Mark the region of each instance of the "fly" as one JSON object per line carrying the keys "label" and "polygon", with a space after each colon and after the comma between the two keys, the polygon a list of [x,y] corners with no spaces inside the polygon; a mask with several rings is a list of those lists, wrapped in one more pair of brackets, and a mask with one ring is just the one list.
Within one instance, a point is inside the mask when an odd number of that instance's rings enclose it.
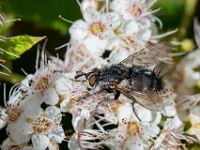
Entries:
{"label": "fly", "polygon": [[[114,99],[119,99],[120,93],[133,101],[133,103],[137,103],[146,108],[151,110],[158,111],[162,111],[163,100],[167,97],[172,93],[171,89],[166,87],[164,79],[165,74],[162,73],[162,62],[171,62],[172,60],[169,55],[169,51],[173,45],[169,42],[161,42],[156,44],[155,44],[140,50],[134,53],[123,60],[120,63],[107,66],[100,69],[96,68],[91,71],[86,73],[79,71],[78,70],[75,80],[84,75],[88,82],[88,88],[95,90],[99,86],[100,92],[103,91],[110,93],[115,93]],[[149,69],[153,66],[155,66],[154,69]]]}

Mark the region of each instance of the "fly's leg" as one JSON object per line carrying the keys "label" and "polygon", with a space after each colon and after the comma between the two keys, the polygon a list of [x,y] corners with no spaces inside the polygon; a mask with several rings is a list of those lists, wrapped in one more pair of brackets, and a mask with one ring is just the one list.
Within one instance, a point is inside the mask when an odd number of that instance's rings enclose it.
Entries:
{"label": "fly's leg", "polygon": [[138,114],[135,109],[134,107],[134,103],[135,105],[136,101],[134,101],[130,104],[132,104],[133,111],[138,120],[141,122],[140,118],[139,118]]}
{"label": "fly's leg", "polygon": [[[117,100],[119,98],[120,94],[120,92],[116,90],[110,89],[105,89],[98,92],[99,93],[103,91],[107,92],[107,93],[104,97],[104,100],[103,100],[99,102],[98,103],[96,106],[96,110],[100,104],[106,101],[110,101]],[[114,93],[114,95],[115,93],[114,98],[110,98],[110,95],[108,93]]]}
{"label": "fly's leg", "polygon": [[[97,111],[98,106],[102,103],[106,101],[110,101],[111,100],[109,96],[108,95],[107,93],[105,97],[104,95],[104,100],[101,100],[101,101],[97,103],[96,108]],[[113,92],[109,89],[102,89],[95,94],[98,94],[102,92],[111,93]]]}
{"label": "fly's leg", "polygon": [[108,100],[103,100],[99,102],[98,102],[96,106],[96,111],[98,107],[101,103],[102,103]]}
{"label": "fly's leg", "polygon": [[104,100],[101,100],[101,101],[97,103],[96,108],[97,111],[98,106],[104,102],[108,102],[114,100],[109,98],[111,97],[109,97],[108,95],[104,97]]}
{"label": "fly's leg", "polygon": [[115,93],[114,101],[115,100],[117,100],[119,98],[120,94],[120,92],[116,90]]}
{"label": "fly's leg", "polygon": [[120,91],[117,90],[113,87],[115,87],[114,84],[112,84],[109,86],[113,88],[107,89],[105,90],[109,93],[114,93],[114,99],[112,100],[117,100],[118,99],[120,95]]}

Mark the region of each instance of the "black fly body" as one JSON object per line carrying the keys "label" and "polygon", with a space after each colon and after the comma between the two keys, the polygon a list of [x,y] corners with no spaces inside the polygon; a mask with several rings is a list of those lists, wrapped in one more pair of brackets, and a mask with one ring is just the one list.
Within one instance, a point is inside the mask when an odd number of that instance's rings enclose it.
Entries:
{"label": "black fly body", "polygon": [[[157,44],[149,46],[134,53],[119,63],[115,64],[99,69],[96,68],[91,71],[87,73],[81,72],[79,71],[75,77],[77,79],[82,76],[85,76],[88,82],[88,88],[92,90],[98,87],[100,92],[104,91],[108,93],[115,93],[114,99],[118,99],[121,93],[133,101],[133,103],[137,103],[151,110],[158,110],[162,109],[162,104],[164,99],[172,93],[172,90],[166,87],[163,79],[164,75],[162,72],[162,61],[167,62],[171,62],[171,58],[169,55],[169,51],[171,48],[171,42],[162,42]],[[149,69],[153,67],[155,65],[154,69]]]}

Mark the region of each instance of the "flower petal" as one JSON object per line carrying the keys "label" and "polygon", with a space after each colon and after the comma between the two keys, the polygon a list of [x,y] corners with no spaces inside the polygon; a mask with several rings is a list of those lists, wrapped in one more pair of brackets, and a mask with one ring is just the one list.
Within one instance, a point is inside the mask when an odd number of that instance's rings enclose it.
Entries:
{"label": "flower petal", "polygon": [[52,105],[56,105],[59,99],[58,95],[54,89],[50,88],[46,91],[45,91],[44,95],[43,99],[44,97],[44,102],[47,104]]}
{"label": "flower petal", "polygon": [[40,150],[45,150],[48,146],[50,141],[48,137],[46,135],[42,135],[38,134],[40,135],[33,135],[32,138],[32,142],[35,149]]}
{"label": "flower petal", "polygon": [[60,143],[64,140],[65,136],[64,131],[62,127],[56,127],[56,128],[52,130],[52,131],[48,136],[49,138],[57,143]]}
{"label": "flower petal", "polygon": [[60,109],[55,106],[50,106],[46,108],[45,112],[47,116],[47,118],[51,119],[55,124],[60,124],[60,123],[62,119],[62,115],[60,111]]}
{"label": "flower petal", "polygon": [[86,37],[88,33],[87,32],[87,28],[88,28],[86,23],[82,20],[77,20],[77,21],[73,23],[71,27],[69,28],[69,32],[72,40],[82,40]]}

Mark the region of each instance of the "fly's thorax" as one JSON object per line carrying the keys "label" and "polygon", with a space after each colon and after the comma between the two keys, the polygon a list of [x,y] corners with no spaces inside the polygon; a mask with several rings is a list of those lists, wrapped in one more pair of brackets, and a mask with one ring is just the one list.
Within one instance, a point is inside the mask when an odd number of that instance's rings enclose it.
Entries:
{"label": "fly's thorax", "polygon": [[104,82],[117,83],[121,81],[122,79],[127,78],[128,78],[129,74],[129,69],[126,67],[119,65],[115,64],[117,65],[112,65],[108,67],[104,68],[100,71],[99,77],[99,81]]}

